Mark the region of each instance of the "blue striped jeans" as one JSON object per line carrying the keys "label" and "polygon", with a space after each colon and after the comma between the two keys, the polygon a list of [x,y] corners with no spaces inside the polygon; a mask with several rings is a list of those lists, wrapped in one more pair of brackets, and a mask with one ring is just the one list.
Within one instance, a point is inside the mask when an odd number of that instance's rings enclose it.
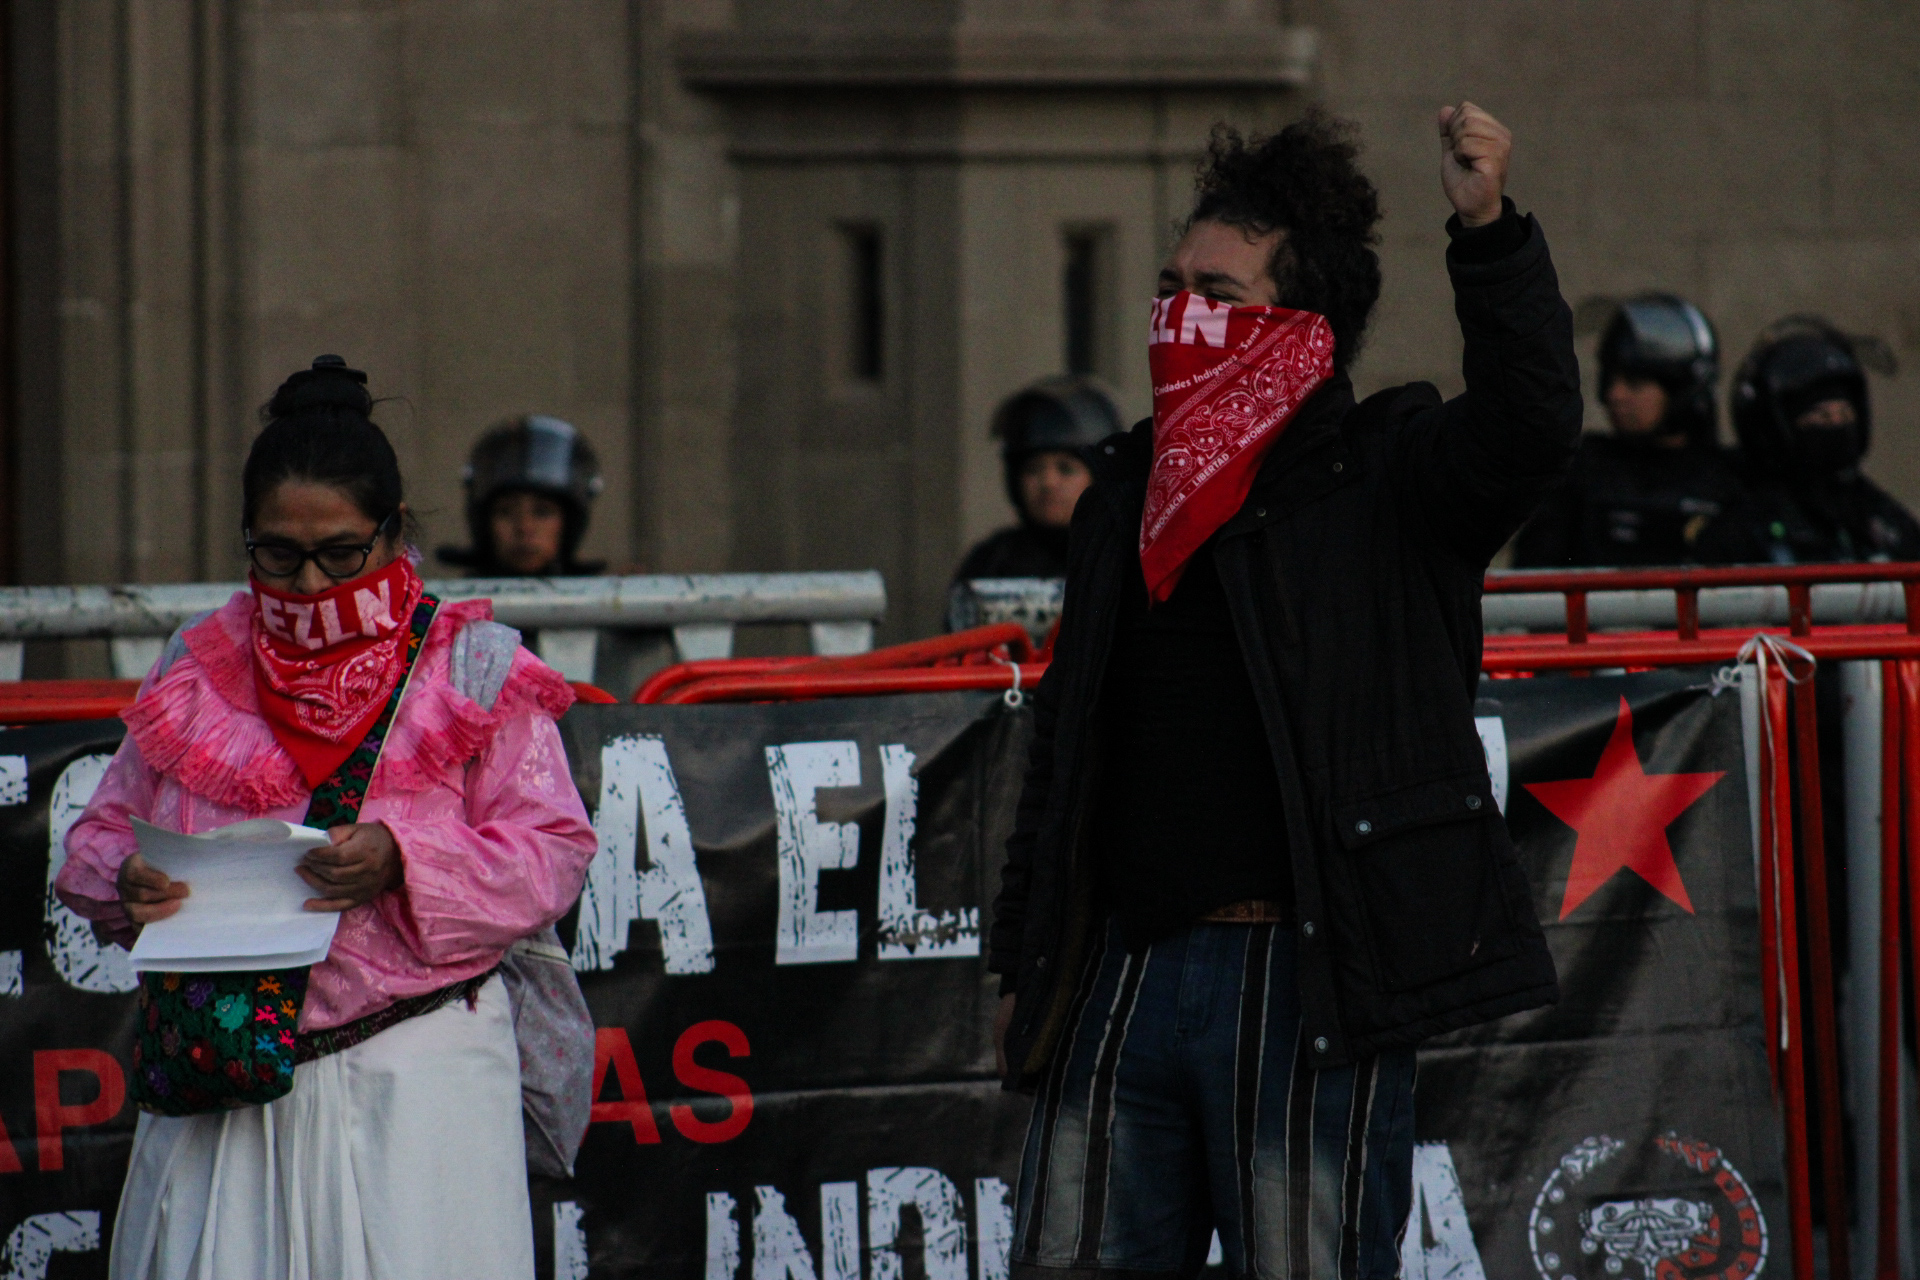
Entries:
{"label": "blue striped jeans", "polygon": [[1020,1173],[1012,1260],[1014,1280],[1092,1280],[1096,1277],[1196,1275],[1217,1229],[1230,1273],[1265,1280],[1391,1280],[1399,1274],[1398,1242],[1410,1205],[1415,1063],[1413,1050],[1392,1051],[1339,1068],[1313,1070],[1300,1040],[1294,931],[1275,925],[1199,924],[1130,955],[1114,926],[1084,975],[1068,1027],[1035,1103]]}

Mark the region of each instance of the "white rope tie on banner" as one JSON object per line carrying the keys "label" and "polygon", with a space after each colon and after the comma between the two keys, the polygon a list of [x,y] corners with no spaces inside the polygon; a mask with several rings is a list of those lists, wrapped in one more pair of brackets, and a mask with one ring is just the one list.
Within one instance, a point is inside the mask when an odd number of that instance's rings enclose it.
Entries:
{"label": "white rope tie on banner", "polygon": [[[1785,767],[1783,744],[1776,744],[1768,694],[1769,670],[1775,667],[1790,687],[1800,685],[1813,677],[1818,661],[1807,649],[1774,633],[1756,632],[1737,652],[1734,663],[1714,674],[1714,693],[1738,683],[1740,665],[1751,663],[1756,667],[1760,729],[1771,784],[1760,802],[1770,806],[1773,787],[1781,784],[1776,773]],[[1790,847],[1783,854],[1781,825],[1770,808],[1768,816],[1773,872],[1768,888],[1773,900],[1775,926],[1784,938],[1781,859],[1792,857]],[[1778,990],[1779,1048],[1783,1054],[1791,1049],[1785,945],[1775,945],[1775,976]],[[1794,673],[1796,661],[1803,665],[1799,674]]]}
{"label": "white rope tie on banner", "polygon": [[[1718,670],[1713,677],[1713,694],[1738,686],[1740,666],[1751,662],[1758,667],[1762,691],[1765,687],[1767,658],[1771,657],[1779,666],[1781,675],[1792,685],[1801,684],[1812,677],[1819,661],[1807,649],[1782,636],[1767,632],[1756,632],[1739,650],[1731,664]],[[1795,659],[1805,664],[1803,673],[1795,676],[1793,666]]]}

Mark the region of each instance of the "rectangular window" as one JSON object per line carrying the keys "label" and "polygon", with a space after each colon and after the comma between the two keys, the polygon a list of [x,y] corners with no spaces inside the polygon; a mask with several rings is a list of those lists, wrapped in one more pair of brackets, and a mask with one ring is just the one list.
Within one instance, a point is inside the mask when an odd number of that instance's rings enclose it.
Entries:
{"label": "rectangular window", "polygon": [[1064,367],[1071,375],[1104,373],[1106,340],[1107,286],[1110,229],[1104,227],[1068,228],[1063,237],[1064,260],[1062,298],[1063,302]]}
{"label": "rectangular window", "polygon": [[881,229],[870,224],[842,227],[846,266],[846,372],[855,381],[877,383],[883,380],[885,369],[885,343],[884,254]]}

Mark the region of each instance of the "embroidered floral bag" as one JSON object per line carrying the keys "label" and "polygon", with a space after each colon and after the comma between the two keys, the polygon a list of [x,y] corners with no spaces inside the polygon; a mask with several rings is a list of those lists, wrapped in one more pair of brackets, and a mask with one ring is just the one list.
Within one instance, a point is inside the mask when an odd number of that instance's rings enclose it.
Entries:
{"label": "embroidered floral bag", "polygon": [[[198,973],[142,972],[138,998],[140,1021],[133,1055],[132,1097],[142,1111],[175,1116],[266,1104],[290,1092],[296,1063],[312,1055],[302,1053],[297,1023],[308,981],[308,967],[265,971]],[[383,744],[408,682],[404,674],[366,737],[333,774],[315,789],[304,824],[323,829],[357,821]],[[414,610],[407,645],[407,674],[411,670],[439,602],[428,596]]]}

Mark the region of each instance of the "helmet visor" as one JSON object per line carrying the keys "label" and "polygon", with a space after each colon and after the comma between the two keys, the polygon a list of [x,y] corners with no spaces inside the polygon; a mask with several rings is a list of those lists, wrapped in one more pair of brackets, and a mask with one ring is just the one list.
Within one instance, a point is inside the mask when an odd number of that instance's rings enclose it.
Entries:
{"label": "helmet visor", "polygon": [[527,449],[525,477],[529,484],[561,491],[569,490],[571,466],[577,433],[570,423],[545,415],[532,415],[527,420]]}

